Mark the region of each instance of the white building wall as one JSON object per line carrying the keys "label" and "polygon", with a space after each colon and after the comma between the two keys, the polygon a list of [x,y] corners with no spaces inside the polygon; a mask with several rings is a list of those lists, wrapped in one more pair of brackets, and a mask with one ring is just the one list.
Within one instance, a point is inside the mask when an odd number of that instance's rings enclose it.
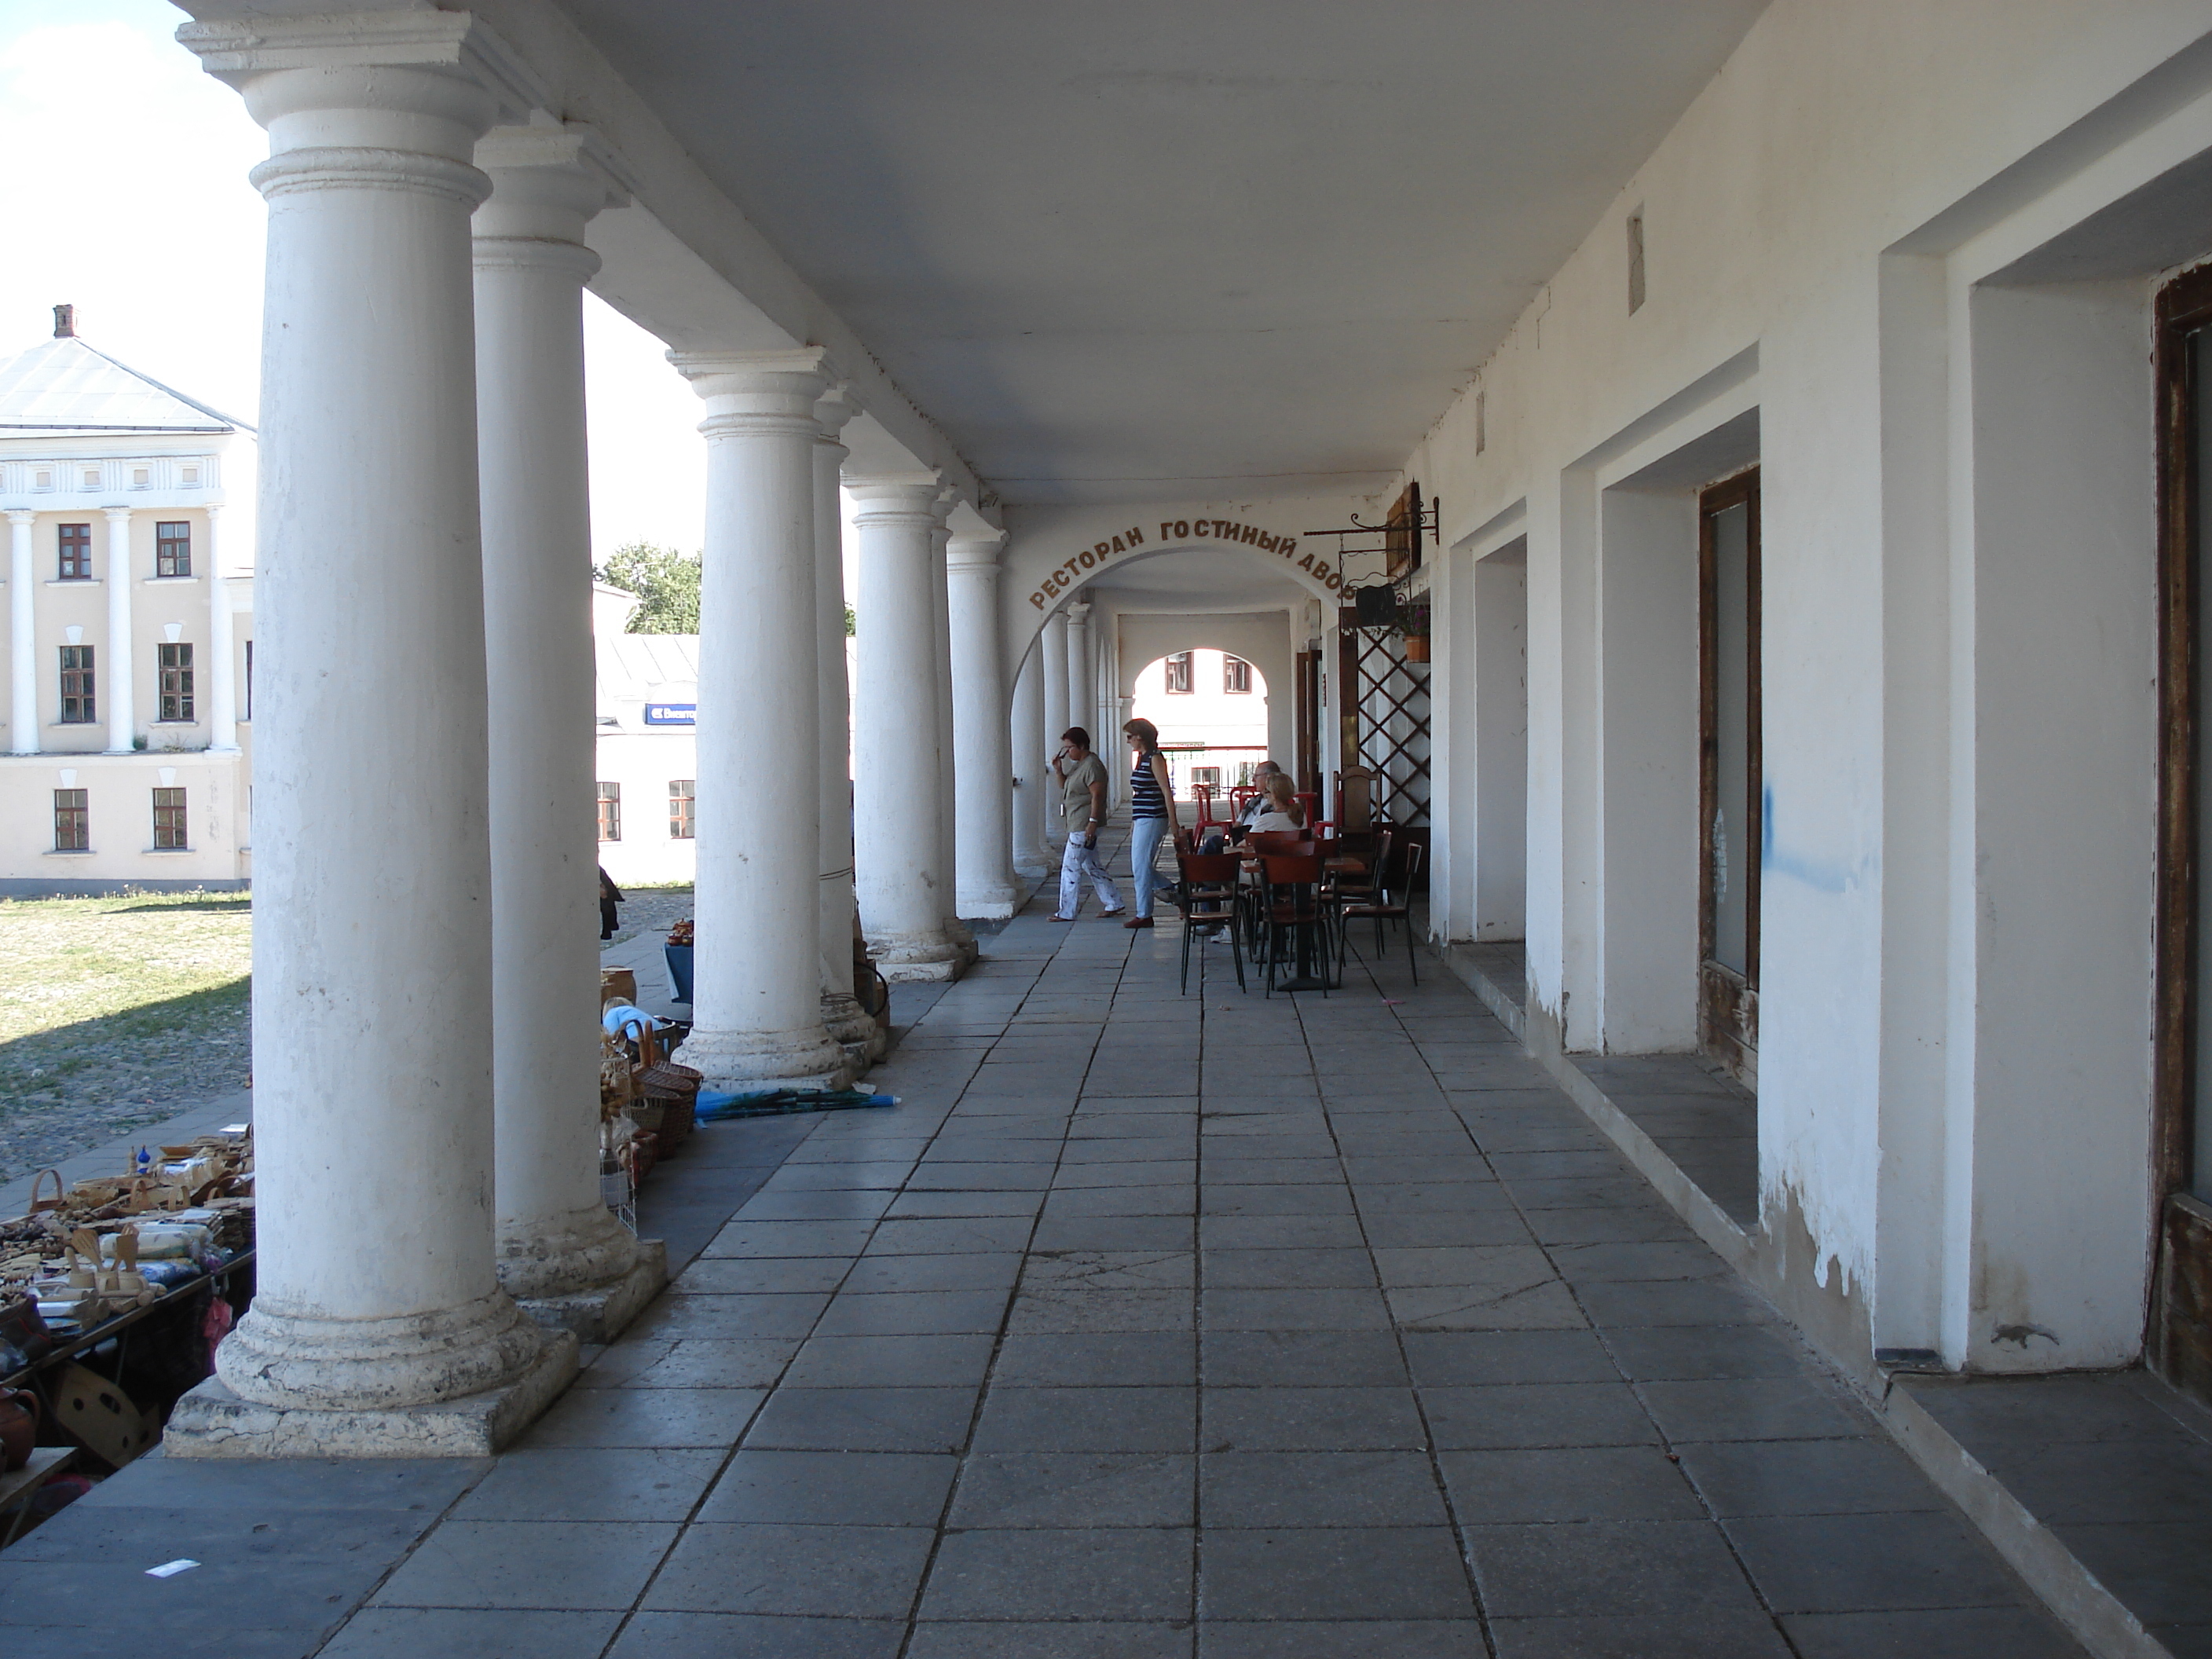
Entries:
{"label": "white building wall", "polygon": [[[240,885],[251,878],[251,721],[246,667],[253,632],[255,445],[250,432],[20,434],[0,445],[0,509],[30,514],[32,647],[36,755],[0,755],[0,891],[28,896],[47,891]],[[232,625],[229,654],[239,753],[210,753],[217,676],[210,607],[226,604]],[[95,719],[61,722],[60,651],[67,644],[94,649]],[[193,647],[193,719],[165,720],[160,695],[158,647],[173,642]],[[55,850],[54,789],[83,788],[92,827],[85,852]],[[182,850],[153,848],[153,788],[185,788],[189,846]],[[179,521],[191,526],[191,574],[157,575],[157,526]],[[58,537],[64,524],[91,526],[92,578],[61,579]],[[131,584],[129,649],[118,653],[110,635],[111,589],[118,578]],[[124,674],[130,676],[132,751],[113,752],[111,719]],[[0,688],[14,686],[13,629],[0,629]],[[0,586],[11,616],[18,597],[10,586]],[[128,509],[120,538],[112,510]]]}
{"label": "white building wall", "polygon": [[[1863,1364],[1874,1344],[1939,1347],[1954,1364],[1994,1367],[2115,1364],[2136,1352],[2147,1259],[2149,643],[2148,501],[2146,301],[2158,269],[2212,248],[2179,199],[2091,217],[2212,149],[2212,80],[2200,4],[2000,9],[1966,0],[1851,6],[1778,0],[1404,466],[1446,506],[1444,541],[1463,546],[1519,511],[1527,532],[1527,939],[1534,1024],[1574,1048],[1681,1047],[1693,966],[1694,839],[1682,834],[1681,683],[1694,668],[1694,596],[1680,588],[1694,487],[1752,458],[1763,467],[1765,835],[1759,1068],[1764,1232],[1757,1267],[1831,1348]],[[1983,279],[2041,246],[2038,280],[2109,276],[2113,291],[2002,298]],[[1629,313],[1625,222],[1644,221],[1650,298]],[[1439,836],[1471,839],[1474,793],[1449,791]],[[1447,664],[1472,663],[1483,621],[1461,606]],[[1756,447],[1734,456],[1728,429],[1749,418]],[[2001,372],[1983,362],[1996,334],[2013,341]],[[1477,696],[1455,665],[1439,698]],[[2069,513],[2043,510],[2067,483],[2079,487]]]}

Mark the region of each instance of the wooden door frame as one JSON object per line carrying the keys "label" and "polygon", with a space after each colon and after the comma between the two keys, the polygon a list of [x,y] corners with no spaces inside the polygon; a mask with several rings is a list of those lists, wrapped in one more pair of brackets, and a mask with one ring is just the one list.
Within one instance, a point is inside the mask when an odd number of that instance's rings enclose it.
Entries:
{"label": "wooden door frame", "polygon": [[2201,1203],[2187,1195],[2193,1179],[2194,1078],[2203,1012],[2196,972],[2198,897],[2197,786],[2203,741],[2197,718],[2203,647],[2196,622],[2202,573],[2196,556],[2206,481],[2197,476],[2189,336],[2212,325],[2212,265],[2175,277],[2156,295],[2154,362],[2156,394],[2159,703],[2159,808],[2154,927],[2154,1028],[2151,1175],[2156,1206],[2156,1260],[2148,1350],[2151,1364],[2177,1383],[2212,1399],[2212,1226]]}
{"label": "wooden door frame", "polygon": [[[1705,488],[1698,493],[1699,781],[1698,845],[1698,1012],[1701,1046],[1747,1084],[1755,1084],[1763,835],[1763,726],[1762,598],[1759,468],[1757,464]],[[1751,788],[1747,791],[1744,878],[1747,894],[1746,971],[1741,975],[1715,961],[1714,900],[1711,828],[1718,806],[1719,762],[1717,747],[1718,617],[1717,554],[1712,526],[1717,514],[1738,505],[1747,506],[1747,741]],[[1733,1022],[1719,1017],[1724,1010],[1735,1012]]]}

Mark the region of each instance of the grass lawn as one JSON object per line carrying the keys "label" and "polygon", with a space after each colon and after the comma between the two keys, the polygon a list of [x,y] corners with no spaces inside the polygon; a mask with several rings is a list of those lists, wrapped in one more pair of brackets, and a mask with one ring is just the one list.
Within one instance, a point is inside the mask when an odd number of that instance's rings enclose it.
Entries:
{"label": "grass lawn", "polygon": [[169,1115],[180,1104],[243,1089],[250,1069],[250,897],[242,894],[139,894],[88,899],[0,901],[0,1179],[9,1178]]}

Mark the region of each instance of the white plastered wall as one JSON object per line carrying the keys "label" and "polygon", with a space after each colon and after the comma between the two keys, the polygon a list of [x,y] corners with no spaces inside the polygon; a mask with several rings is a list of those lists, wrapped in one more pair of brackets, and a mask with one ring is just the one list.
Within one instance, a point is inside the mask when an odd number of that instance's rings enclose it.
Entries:
{"label": "white plastered wall", "polygon": [[[2083,552],[2088,526],[2052,511],[2014,531],[2072,538],[2071,564],[1976,611],[1996,555],[1973,517],[2001,475],[2010,512],[2080,467],[2036,475],[2034,418],[2066,402],[2064,428],[2106,416],[2093,446],[2147,504],[2145,340],[2094,346],[2053,323],[2043,349],[2083,360],[1995,370],[1969,352],[2013,307],[2099,314],[2103,301],[1990,297],[1968,305],[1958,250],[2017,221],[2014,258],[2212,145],[2212,52],[2201,6],[2008,11],[1961,0],[1838,6],[1778,0],[1403,467],[1445,504],[1444,540],[1457,546],[1525,500],[1528,547],[1528,950],[1533,1020],[1578,1049],[1665,1036],[1613,968],[1651,980],[1683,921],[1607,885],[1632,850],[1619,748],[1632,708],[1606,627],[1634,511],[1631,454],[1734,398],[1756,410],[1762,478],[1765,771],[1759,1133],[1765,1231],[1749,1242],[1753,1268],[1832,1352],[1863,1366],[1874,1346],[1940,1347],[1954,1364],[1999,1367],[2112,1364],[2136,1351],[2148,1214],[2141,1137],[2148,1050],[2147,870],[2136,851],[2148,811],[2147,601],[2132,556]],[[2036,763],[2030,707],[1989,653],[2002,640],[2016,675],[2040,670],[2075,693]],[[1437,696],[1458,717],[1481,697],[1476,654],[1445,649]],[[1639,209],[1645,226],[1650,299],[1629,313],[1623,220]],[[2094,947],[2100,980],[2086,1000],[2056,951],[2059,917]],[[2083,884],[2042,923],[2020,914],[2033,873]],[[1474,832],[1466,790],[1444,791],[1446,870]],[[2069,821],[2087,811],[2112,831],[2087,872]],[[2069,1066],[2033,1072],[2031,1036],[2080,1046]],[[2124,514],[2104,514],[2094,533],[2125,540]],[[1685,912],[1693,923],[1694,865],[1683,848]],[[2054,1333],[1999,1340],[1997,1331],[2025,1322]],[[2100,1092],[2066,1097],[2068,1075]]]}

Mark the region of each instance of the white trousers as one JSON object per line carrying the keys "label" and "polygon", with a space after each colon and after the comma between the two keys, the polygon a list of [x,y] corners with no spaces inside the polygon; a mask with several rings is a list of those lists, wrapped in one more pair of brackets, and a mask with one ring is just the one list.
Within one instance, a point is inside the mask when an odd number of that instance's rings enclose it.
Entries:
{"label": "white trousers", "polygon": [[1102,908],[1110,911],[1122,908],[1120,893],[1096,848],[1085,847],[1084,833],[1078,832],[1068,835],[1061,869],[1058,915],[1063,919],[1073,919],[1078,913],[1082,880],[1088,876]]}

